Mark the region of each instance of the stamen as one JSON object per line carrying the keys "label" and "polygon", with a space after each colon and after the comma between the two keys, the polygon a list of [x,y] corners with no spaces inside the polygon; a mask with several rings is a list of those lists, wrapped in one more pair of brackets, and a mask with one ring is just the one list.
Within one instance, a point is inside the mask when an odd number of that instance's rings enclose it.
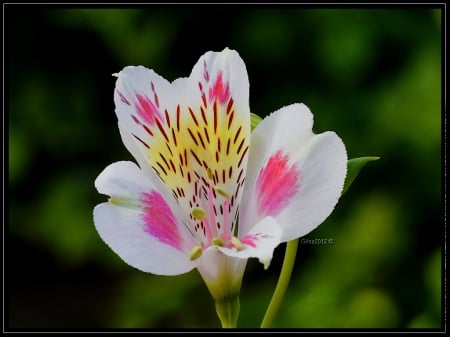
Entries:
{"label": "stamen", "polygon": [[222,238],[218,237],[216,237],[212,239],[212,244],[218,246],[223,247],[225,244]]}
{"label": "stamen", "polygon": [[199,246],[195,246],[191,251],[189,255],[190,260],[193,261],[199,258],[202,254],[202,248]]}
{"label": "stamen", "polygon": [[264,262],[263,267],[264,265],[264,270],[267,270],[269,268],[270,264],[270,262]]}
{"label": "stamen", "polygon": [[205,218],[206,214],[205,210],[203,208],[197,207],[192,209],[191,213],[194,218],[198,220],[203,220]]}
{"label": "stamen", "polygon": [[234,235],[231,239],[231,241],[232,245],[236,247],[236,249],[240,251],[240,250],[244,249],[244,247],[240,240],[236,237]]}
{"label": "stamen", "polygon": [[221,195],[227,199],[231,198],[231,195],[225,190],[220,187],[216,186],[214,186],[214,190]]}
{"label": "stamen", "polygon": [[209,166],[207,169],[207,174],[209,179],[212,179],[214,175],[213,171]]}
{"label": "stamen", "polygon": [[138,209],[142,206],[137,200],[129,198],[117,197],[112,197],[108,199],[108,203],[109,202],[116,205],[129,208]]}
{"label": "stamen", "polygon": [[112,76],[117,77],[119,77],[119,73],[113,73]]}

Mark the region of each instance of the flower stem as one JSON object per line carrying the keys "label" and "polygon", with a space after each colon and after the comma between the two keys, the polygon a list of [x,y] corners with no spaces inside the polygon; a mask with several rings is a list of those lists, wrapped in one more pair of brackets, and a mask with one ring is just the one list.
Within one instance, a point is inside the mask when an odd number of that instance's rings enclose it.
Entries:
{"label": "flower stem", "polygon": [[261,328],[268,328],[271,326],[277,312],[280,306],[284,296],[289,283],[295,260],[299,239],[297,239],[287,242],[285,255],[279,279],[277,284],[273,295],[261,324]]}
{"label": "flower stem", "polygon": [[239,297],[237,294],[236,296],[223,298],[223,299],[215,301],[215,305],[217,314],[221,322],[223,328],[237,328],[237,322],[239,314],[240,306]]}

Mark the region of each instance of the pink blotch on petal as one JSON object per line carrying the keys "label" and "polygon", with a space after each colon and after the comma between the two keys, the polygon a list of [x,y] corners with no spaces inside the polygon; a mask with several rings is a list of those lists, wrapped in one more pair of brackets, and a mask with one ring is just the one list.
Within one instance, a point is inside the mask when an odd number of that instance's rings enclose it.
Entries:
{"label": "pink blotch on petal", "polygon": [[278,152],[271,156],[268,161],[266,166],[262,169],[258,177],[256,184],[258,199],[258,209],[261,215],[266,216],[275,216],[279,214],[285,206],[286,206],[299,190],[299,170],[294,166],[289,167],[288,162],[288,156],[283,154],[280,150]]}
{"label": "pink blotch on petal", "polygon": [[209,101],[211,102],[215,100],[213,99],[218,99],[219,103],[221,104],[225,104],[228,100],[230,96],[230,91],[229,84],[227,83],[223,83],[222,74],[222,72],[219,72],[215,81],[213,85],[209,90]]}
{"label": "pink blotch on petal", "polygon": [[145,232],[156,238],[160,241],[180,250],[182,241],[178,227],[178,223],[169,206],[166,202],[161,194],[155,191],[142,194],[142,200],[144,204],[144,212],[143,217],[145,224]]}
{"label": "pink blotch on petal", "polygon": [[136,94],[136,99],[137,97],[138,102],[136,105],[136,110],[143,120],[151,125],[155,125],[155,118],[157,118],[161,120],[161,115],[158,109],[157,108],[148,97],[138,94]]}

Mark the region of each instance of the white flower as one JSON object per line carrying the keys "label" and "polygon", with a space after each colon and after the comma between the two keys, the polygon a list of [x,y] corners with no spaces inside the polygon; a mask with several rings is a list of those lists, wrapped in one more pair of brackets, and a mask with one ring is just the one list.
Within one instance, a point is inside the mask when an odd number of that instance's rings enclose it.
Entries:
{"label": "white flower", "polygon": [[139,164],[123,161],[111,164],[96,178],[95,185],[99,192],[111,196],[108,201],[95,207],[94,220],[96,228],[101,237],[127,264],[146,272],[163,275],[183,274],[196,267],[216,300],[239,293],[247,258],[256,257],[267,268],[277,245],[307,234],[325,220],[335,207],[342,190],[346,173],[347,157],[344,144],[334,132],[312,133],[313,117],[306,105],[295,104],[284,107],[264,119],[251,134],[250,129],[249,82],[245,65],[236,51],[226,49],[221,52],[208,52],[201,57],[188,78],[180,78],[171,83],[143,66],[128,66],[118,73],[114,97],[120,132],[123,142]]}

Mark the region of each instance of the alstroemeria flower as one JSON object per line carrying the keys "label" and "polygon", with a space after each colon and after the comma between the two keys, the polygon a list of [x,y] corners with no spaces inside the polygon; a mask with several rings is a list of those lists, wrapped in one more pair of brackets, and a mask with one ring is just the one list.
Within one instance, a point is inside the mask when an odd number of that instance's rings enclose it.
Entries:
{"label": "alstroemeria flower", "polygon": [[171,83],[145,67],[128,66],[118,73],[114,96],[120,133],[124,143],[139,165],[125,160],[111,164],[96,178],[95,185],[99,192],[110,196],[109,201],[96,206],[94,213],[95,225],[101,237],[125,262],[142,271],[163,275],[181,274],[197,268],[216,301],[238,293],[248,257],[258,258],[267,268],[277,245],[307,234],[325,220],[335,207],[342,190],[346,173],[347,158],[344,144],[334,132],[312,133],[313,117],[306,105],[295,104],[284,107],[264,119],[251,134],[250,128],[249,83],[245,65],[236,51],[226,49],[221,52],[208,52],[200,58],[188,78],[180,78]]}

